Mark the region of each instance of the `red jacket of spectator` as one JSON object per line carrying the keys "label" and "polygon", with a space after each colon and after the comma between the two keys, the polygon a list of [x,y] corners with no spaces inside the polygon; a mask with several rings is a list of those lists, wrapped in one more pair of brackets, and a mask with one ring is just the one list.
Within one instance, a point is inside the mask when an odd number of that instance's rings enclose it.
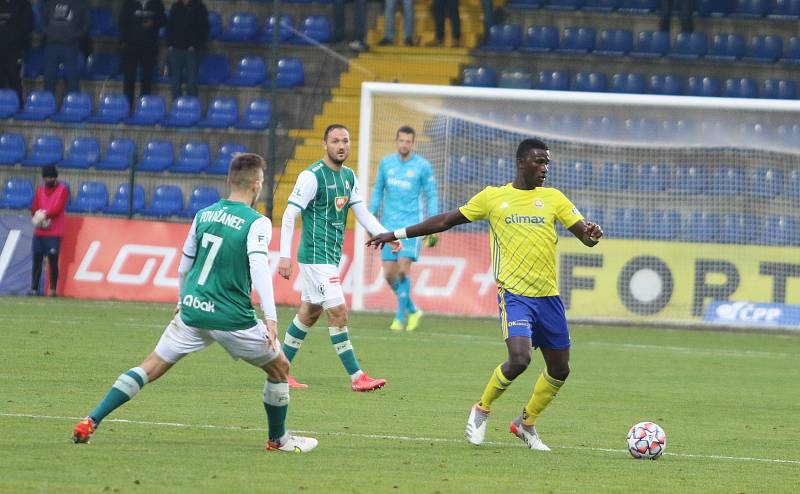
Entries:
{"label": "red jacket of spectator", "polygon": [[48,228],[34,228],[34,236],[55,237],[63,237],[65,226],[65,214],[64,212],[68,199],[69,192],[65,185],[59,182],[52,188],[48,188],[44,185],[40,185],[35,192],[31,211],[33,215],[38,210],[43,208],[46,212],[46,216],[51,222]]}

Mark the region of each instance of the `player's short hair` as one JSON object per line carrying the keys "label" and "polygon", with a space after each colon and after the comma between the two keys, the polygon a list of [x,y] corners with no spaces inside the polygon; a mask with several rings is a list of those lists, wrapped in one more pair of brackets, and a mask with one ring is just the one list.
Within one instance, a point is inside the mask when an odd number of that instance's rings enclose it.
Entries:
{"label": "player's short hair", "polygon": [[324,133],[323,140],[324,142],[327,141],[327,138],[330,132],[336,129],[343,129],[349,133],[349,130],[345,125],[341,124],[331,124],[326,128]]}
{"label": "player's short hair", "polygon": [[399,138],[400,133],[408,134],[412,135],[412,140],[415,140],[415,131],[412,127],[408,126],[402,126],[397,130],[396,135],[396,139]]}
{"label": "player's short hair", "polygon": [[240,189],[245,188],[260,178],[258,171],[264,171],[266,168],[266,160],[261,156],[254,153],[238,153],[233,155],[230,165],[228,175],[228,179],[232,186]]}
{"label": "player's short hair", "polygon": [[547,151],[550,148],[544,142],[538,139],[534,138],[529,138],[522,141],[518,146],[516,153],[516,159],[522,159],[526,157],[531,150],[536,149]]}

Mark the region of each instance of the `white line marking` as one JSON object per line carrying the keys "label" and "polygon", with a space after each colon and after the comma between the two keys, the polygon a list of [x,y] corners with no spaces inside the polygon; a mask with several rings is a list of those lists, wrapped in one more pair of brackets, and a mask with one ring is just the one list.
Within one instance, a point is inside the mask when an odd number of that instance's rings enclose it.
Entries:
{"label": "white line marking", "polygon": [[[450,443],[464,443],[462,439],[428,437],[374,434],[368,434],[334,431],[293,430],[293,432],[320,435],[353,437],[371,439],[423,442]],[[164,422],[142,421],[123,419],[107,419],[103,422],[194,429],[209,429],[252,432],[253,431],[261,431],[266,432],[266,428],[204,424],[189,424],[173,422]],[[800,465],[800,460],[777,459],[715,455],[704,455],[681,453],[665,452],[664,455],[689,458],[744,461],[783,464],[795,464]],[[19,413],[0,413],[4,417],[40,419],[45,420],[80,420],[85,417],[53,416]],[[560,449],[599,452],[618,454],[628,454],[622,449],[602,448],[578,446],[555,446],[554,449]],[[493,441],[487,441],[483,444],[494,446],[515,447],[521,447],[518,442]]]}

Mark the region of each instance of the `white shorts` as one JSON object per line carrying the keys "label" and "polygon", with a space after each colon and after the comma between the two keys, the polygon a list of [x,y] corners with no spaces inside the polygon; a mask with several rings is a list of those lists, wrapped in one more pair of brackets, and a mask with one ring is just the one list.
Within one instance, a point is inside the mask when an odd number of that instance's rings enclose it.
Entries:
{"label": "white shorts", "polygon": [[305,264],[299,263],[300,276],[302,281],[301,300],[316,305],[321,305],[325,310],[334,307],[345,304],[344,294],[341,285],[338,267],[334,265],[322,264]]}
{"label": "white shorts", "polygon": [[262,321],[258,320],[256,325],[248,329],[233,331],[207,330],[188,326],[181,320],[180,315],[176,315],[164,331],[154,351],[161,358],[170,363],[175,363],[186,355],[203,349],[217,341],[235,361],[240,358],[253,365],[260,367],[276,358],[280,355],[280,349],[272,346],[269,341],[266,327]]}

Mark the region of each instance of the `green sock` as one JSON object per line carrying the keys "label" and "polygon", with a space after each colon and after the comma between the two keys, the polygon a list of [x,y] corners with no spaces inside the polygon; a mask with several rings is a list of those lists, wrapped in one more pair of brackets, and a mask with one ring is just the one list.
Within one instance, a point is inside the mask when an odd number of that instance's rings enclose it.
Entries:
{"label": "green sock", "polygon": [[283,352],[289,361],[291,362],[302,344],[307,334],[309,327],[300,322],[299,318],[296,315],[287,329],[282,348]]}
{"label": "green sock", "polygon": [[141,367],[135,367],[120,375],[112,387],[101,401],[89,415],[95,423],[95,427],[108,415],[114,410],[122,405],[134,397],[148,381],[147,373]]}
{"label": "green sock", "polygon": [[288,410],[288,406],[290,399],[288,382],[274,382],[268,379],[265,383],[264,390],[264,407],[267,415],[268,429],[268,436],[270,441],[277,442],[286,434],[286,428],[285,424]]}
{"label": "green sock", "polygon": [[349,338],[348,326],[340,327],[329,327],[331,341],[341,361],[347,372],[351,376],[351,380],[357,378],[361,371]]}

